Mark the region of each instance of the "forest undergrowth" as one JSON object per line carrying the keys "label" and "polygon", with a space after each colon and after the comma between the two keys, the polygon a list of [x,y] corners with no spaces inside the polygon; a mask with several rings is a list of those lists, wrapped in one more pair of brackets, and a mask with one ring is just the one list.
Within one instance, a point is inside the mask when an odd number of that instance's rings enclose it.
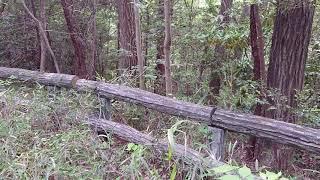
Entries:
{"label": "forest undergrowth", "polygon": [[[85,123],[89,114],[100,111],[101,105],[98,97],[89,93],[78,93],[72,90],[60,89],[52,87],[48,88],[38,85],[27,86],[13,81],[1,81],[1,94],[0,149],[0,179],[121,179],[195,179],[213,177],[212,169],[208,169],[186,162],[182,159],[169,158],[168,153],[162,153],[141,145],[131,143],[116,137],[111,134],[99,135]],[[160,139],[167,139],[167,130],[177,122],[182,120],[129,104],[119,102],[115,102],[112,109],[114,121],[126,124]],[[207,127],[196,123],[187,122],[179,125],[179,132],[175,133],[175,139],[182,144],[186,141],[188,147],[201,152],[208,152],[207,144],[210,138],[210,134]],[[230,165],[214,170],[220,172],[224,172],[237,168],[248,171],[243,161],[246,135],[229,134],[226,146],[226,162]],[[247,166],[260,171],[262,177],[279,177],[280,174],[268,172],[269,168],[261,166],[256,163]],[[301,177],[306,175],[315,177],[319,172],[315,170],[304,170],[296,163],[296,175]]]}

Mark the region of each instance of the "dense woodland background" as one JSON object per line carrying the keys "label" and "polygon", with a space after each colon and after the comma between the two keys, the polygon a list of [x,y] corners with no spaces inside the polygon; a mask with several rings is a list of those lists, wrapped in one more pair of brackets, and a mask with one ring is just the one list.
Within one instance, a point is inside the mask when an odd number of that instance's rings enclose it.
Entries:
{"label": "dense woodland background", "polygon": [[[307,0],[269,1],[209,0],[90,0],[0,0],[0,66],[20,68],[55,73],[75,74],[82,78],[117,83],[132,87],[136,87],[162,95],[200,104],[218,107],[224,109],[248,113],[312,127],[316,129],[320,127],[320,11],[318,2]],[[280,170],[296,176],[316,178],[320,176],[320,160],[319,156],[252,137],[241,136],[230,133],[227,139],[232,143],[237,141],[237,154],[225,157],[254,168],[257,159],[263,165],[275,170]],[[160,116],[138,108],[120,104],[115,118],[142,130],[147,128],[137,124],[137,117],[156,124],[152,118]],[[126,176],[129,171],[130,177],[153,176],[147,173],[135,174],[131,171],[118,170],[114,172],[113,177]],[[153,129],[164,128],[175,121],[163,115],[155,121],[164,122],[161,127],[158,122]],[[10,177],[10,172],[4,165],[0,167],[0,175]],[[24,94],[22,89],[14,89],[11,95]],[[77,98],[78,94],[65,95],[67,100]],[[182,170],[178,176],[182,178],[188,170]],[[168,172],[159,170],[159,177]],[[87,96],[82,101],[90,102]],[[76,106],[71,106],[69,111],[74,110]]]}

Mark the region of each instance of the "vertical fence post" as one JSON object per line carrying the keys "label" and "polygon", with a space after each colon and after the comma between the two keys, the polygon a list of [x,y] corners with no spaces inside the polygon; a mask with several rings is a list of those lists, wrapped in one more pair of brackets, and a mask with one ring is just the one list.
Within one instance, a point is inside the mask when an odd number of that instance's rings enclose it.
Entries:
{"label": "vertical fence post", "polygon": [[208,128],[210,133],[211,133],[211,138],[209,144],[209,148],[211,152],[210,153],[214,156],[216,160],[220,160],[223,161],[224,157],[224,148],[225,134],[225,130],[216,128],[214,127],[209,126]]}
{"label": "vertical fence post", "polygon": [[223,162],[224,156],[224,148],[225,134],[225,130],[221,129],[215,127],[213,123],[213,117],[217,108],[215,107],[213,107],[210,113],[210,120],[212,124],[210,125],[209,125],[208,129],[211,134],[211,138],[209,144],[209,150],[212,152],[210,152],[214,157],[216,160],[220,160],[220,158]]}
{"label": "vertical fence post", "polygon": [[99,97],[100,103],[101,103],[100,112],[100,117],[102,117],[107,120],[111,120],[112,115],[111,112],[112,110],[111,99],[103,97]]}
{"label": "vertical fence post", "polygon": [[[100,97],[102,96],[98,95],[98,98],[100,102],[99,113],[99,118],[102,118],[106,120],[112,120],[112,110],[111,99],[104,97]],[[97,132],[98,136],[102,138],[105,141],[109,141],[109,136],[107,132],[103,129],[98,127],[94,127],[96,132]]]}

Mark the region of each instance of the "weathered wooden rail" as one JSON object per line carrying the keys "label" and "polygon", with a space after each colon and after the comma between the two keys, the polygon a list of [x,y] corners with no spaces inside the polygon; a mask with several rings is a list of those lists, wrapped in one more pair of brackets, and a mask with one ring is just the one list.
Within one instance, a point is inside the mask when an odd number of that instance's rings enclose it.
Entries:
{"label": "weathered wooden rail", "polygon": [[[135,144],[139,144],[151,147],[162,152],[167,152],[169,148],[169,143],[166,141],[157,139],[149,135],[143,133],[131,127],[115,122],[97,118],[89,118],[87,122],[90,125],[94,128],[100,128],[109,132],[124,140],[135,143]],[[173,154],[178,157],[186,159],[190,161],[195,164],[202,164],[204,163],[211,168],[216,167],[223,165],[223,163],[215,160],[209,157],[207,162],[200,153],[194,150],[188,148],[183,145],[179,144],[175,144],[172,148],[174,149]]]}
{"label": "weathered wooden rail", "polygon": [[[169,146],[168,142],[164,140],[160,140],[153,137],[147,134],[145,134],[133,128],[126,125],[104,119],[94,118],[88,118],[87,124],[91,125],[95,129],[102,129],[113,134],[122,139],[136,144],[140,144],[163,153],[168,152],[168,149],[171,148],[174,156],[184,160],[184,162],[193,164],[196,167],[205,167],[206,169],[210,169],[224,165],[224,163],[217,160],[214,157],[210,156],[205,157],[200,153],[183,145],[179,144],[175,144],[174,146]],[[237,175],[240,176],[239,172],[238,173],[237,169],[227,172],[227,174]],[[262,178],[255,175],[252,175],[250,179],[258,180],[262,180]]]}
{"label": "weathered wooden rail", "polygon": [[0,78],[5,78],[14,77],[18,80],[32,82],[36,82],[40,84],[64,87],[73,88],[79,91],[92,91],[100,95],[110,99],[114,99],[139,105],[161,112],[176,116],[184,117],[192,119],[198,122],[216,126],[216,127],[227,130],[252,135],[258,137],[267,138],[275,142],[293,146],[320,154],[320,130],[301,126],[271,119],[252,115],[232,112],[220,109],[217,110],[211,122],[210,117],[210,113],[213,108],[185,102],[162,96],[135,88],[131,88],[124,86],[88,80],[80,79],[76,76],[63,74],[45,73],[20,69],[0,67]]}

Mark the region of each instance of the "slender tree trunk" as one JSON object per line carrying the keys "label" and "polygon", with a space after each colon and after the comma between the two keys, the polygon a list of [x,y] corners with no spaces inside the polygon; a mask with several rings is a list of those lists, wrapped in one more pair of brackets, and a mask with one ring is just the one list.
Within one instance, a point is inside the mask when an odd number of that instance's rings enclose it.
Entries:
{"label": "slender tree trunk", "polygon": [[[50,49],[51,48],[47,48],[49,49],[46,49],[46,53],[45,68],[45,72],[56,73],[57,73],[55,66],[54,58],[50,59],[51,56],[48,56],[47,53],[51,54]],[[45,13],[45,22],[44,20],[46,27],[45,26],[46,36],[48,40],[49,47],[51,47],[52,47],[52,41],[49,30],[48,32],[47,30],[48,28],[48,22],[47,16],[51,17],[50,16],[52,13],[52,8],[49,7],[49,11],[48,12],[44,11]],[[45,48],[46,46],[45,38],[42,40],[44,40]],[[44,6],[48,5],[46,4],[46,2]],[[46,0],[43,1],[47,2]],[[63,71],[63,69],[60,70]],[[63,68],[62,66],[61,68]],[[40,51],[41,53],[41,50]]]}
{"label": "slender tree trunk", "polygon": [[[41,37],[39,32],[40,30],[39,31],[39,26],[37,26],[36,28],[35,26],[36,35],[37,41],[36,39],[37,45],[38,47],[36,48],[40,49],[35,54],[37,58],[33,58],[36,60],[38,67],[40,67],[39,64],[41,64]],[[37,10],[35,6],[34,0],[25,1],[27,6],[30,10],[34,16],[35,17],[37,18],[38,17],[37,14]]]}
{"label": "slender tree trunk", "polygon": [[[91,3],[92,15],[91,15],[92,17],[89,28],[92,33],[88,36],[90,36],[89,45],[90,43],[90,50],[88,62],[88,68],[89,78],[91,79],[95,79],[95,77],[97,70],[98,62],[97,43],[97,34],[96,19],[96,15],[97,9],[96,0],[92,0]],[[102,75],[104,74],[99,74]],[[100,73],[99,71],[98,73]]]}
{"label": "slender tree trunk", "polygon": [[[117,73],[118,76],[121,76],[122,72],[121,67],[120,69],[120,64],[123,64],[123,61],[125,61],[123,56],[122,54],[124,53],[121,53],[120,41],[121,37],[120,30],[120,21],[118,16],[117,29],[117,51],[120,57],[119,61],[116,65],[116,69],[118,70]],[[118,13],[119,15],[119,12]]]}
{"label": "slender tree trunk", "polygon": [[171,74],[170,57],[171,39],[171,24],[170,5],[171,1],[169,0],[164,0],[164,5],[165,23],[165,34],[164,47],[165,65],[165,72],[166,90],[166,95],[168,96],[172,96],[172,83]]}
{"label": "slender tree trunk", "polygon": [[[217,44],[215,48],[215,53],[214,57],[215,63],[211,62],[211,72],[209,84],[210,92],[209,97],[208,95],[209,104],[215,104],[217,103],[216,96],[218,96],[220,90],[222,78],[219,72],[219,70],[222,65],[222,61],[226,59],[225,51],[225,47],[221,44]],[[230,17],[229,12],[232,6],[233,2],[233,0],[222,0],[221,3],[219,15],[220,15],[222,19],[220,21],[220,27],[218,28],[223,29],[223,24],[228,24],[230,21]]]}
{"label": "slender tree trunk", "polygon": [[60,70],[58,65],[57,60],[52,49],[51,48],[50,44],[45,31],[42,26],[42,24],[32,13],[28,8],[26,5],[24,0],[21,0],[22,4],[26,11],[29,15],[38,25],[40,31],[40,35],[43,37],[45,44],[49,51],[52,57],[56,70],[57,73],[60,73]]}
{"label": "slender tree trunk", "polygon": [[81,78],[88,78],[89,75],[86,66],[86,51],[84,39],[81,37],[79,28],[78,28],[76,20],[74,16],[73,15],[73,9],[72,11],[73,4],[73,0],[61,0],[61,4],[63,8],[64,15],[68,29],[74,50],[75,55],[74,66],[74,73]]}
{"label": "slender tree trunk", "polygon": [[[267,86],[271,89],[278,89],[281,93],[281,94],[287,98],[287,102],[279,108],[266,112],[267,117],[292,123],[296,123],[296,116],[292,113],[291,108],[297,108],[297,103],[296,94],[303,89],[305,68],[308,52],[308,48],[310,40],[313,20],[315,8],[313,3],[308,0],[298,0],[280,1],[277,2],[277,8],[272,39],[272,43],[270,55],[270,62],[268,72]],[[287,169],[289,160],[292,158],[292,150],[289,149],[285,150],[284,146],[275,144],[273,147],[273,155],[275,158],[275,162],[279,169]],[[271,99],[270,102],[273,106],[278,106],[276,103],[278,99]]]}
{"label": "slender tree trunk", "polygon": [[121,53],[120,62],[119,60],[118,68],[121,70],[127,69],[132,70],[133,66],[137,65],[138,61],[136,53],[135,28],[134,13],[134,4],[133,0],[118,0],[116,1],[118,12],[118,22],[119,24],[118,33],[119,46]]}
{"label": "slender tree trunk", "polygon": [[166,91],[165,74],[165,66],[164,47],[164,36],[165,32],[164,21],[164,0],[158,0],[158,19],[159,19],[161,23],[158,23],[161,25],[158,27],[157,40],[157,45],[156,64],[156,68],[155,66],[156,74],[156,79],[154,85],[154,93],[161,95],[166,95]]}
{"label": "slender tree trunk", "polygon": [[134,0],[134,10],[135,20],[136,42],[136,46],[137,52],[136,50],[138,62],[139,68],[139,85],[140,89],[145,89],[144,69],[144,61],[142,52],[141,35],[140,19],[139,4],[139,0]]}
{"label": "slender tree trunk", "polygon": [[[261,23],[259,13],[259,8],[257,4],[253,4],[250,8],[251,8],[250,15],[250,38],[252,50],[252,55],[254,63],[254,80],[259,82],[258,83],[260,87],[259,89],[261,94],[260,100],[264,98],[263,94],[265,94],[264,89],[264,88],[266,84],[266,73],[264,55],[264,40]],[[264,115],[262,105],[258,103],[255,109],[255,115],[262,116]]]}
{"label": "slender tree trunk", "polygon": [[93,19],[94,17],[93,22],[93,32],[92,30],[93,36],[93,52],[94,56],[92,57],[94,57],[94,61],[93,65],[94,69],[93,72],[95,73],[97,67],[97,63],[99,62],[98,52],[97,45],[97,22],[96,18],[97,10],[97,0],[92,0],[93,4],[93,13],[94,11]]}
{"label": "slender tree trunk", "polygon": [[[250,8],[250,39],[252,51],[252,56],[254,64],[254,79],[259,85],[260,96],[260,100],[263,100],[265,97],[265,93],[266,77],[266,73],[264,55],[264,40],[261,23],[259,13],[259,8],[258,4],[252,4]],[[260,159],[261,152],[263,143],[262,140],[255,137],[250,137],[248,145],[252,146],[247,150],[247,158],[250,160]],[[254,114],[258,116],[264,116],[264,111],[262,103],[257,103],[255,109]]]}
{"label": "slender tree trunk", "polygon": [[[40,72],[44,72],[45,71],[46,63],[46,54],[45,41],[42,35],[40,38],[40,45],[41,49],[40,54],[41,52],[40,61]],[[43,28],[45,32],[47,28],[46,24],[45,9],[46,4],[45,1],[45,0],[40,0],[40,20]]]}
{"label": "slender tree trunk", "polygon": [[145,33],[145,38],[144,40],[145,44],[144,42],[145,46],[145,65],[148,66],[148,62],[147,60],[149,49],[149,44],[148,40],[149,41],[150,25],[150,13],[149,6],[147,6],[146,9],[146,23],[147,29]]}
{"label": "slender tree trunk", "polygon": [[[45,72],[57,73],[56,72],[55,64],[53,60],[48,60],[50,57],[47,56],[46,64],[46,68]],[[52,41],[49,31],[47,31],[46,34],[50,48],[52,45]],[[49,51],[50,53],[50,50]]]}
{"label": "slender tree trunk", "polygon": [[203,72],[205,71],[207,63],[211,60],[210,53],[209,54],[210,50],[209,42],[206,42],[203,52],[204,54],[204,56],[200,62],[198,67],[199,71],[198,80],[199,86],[203,81]]}

